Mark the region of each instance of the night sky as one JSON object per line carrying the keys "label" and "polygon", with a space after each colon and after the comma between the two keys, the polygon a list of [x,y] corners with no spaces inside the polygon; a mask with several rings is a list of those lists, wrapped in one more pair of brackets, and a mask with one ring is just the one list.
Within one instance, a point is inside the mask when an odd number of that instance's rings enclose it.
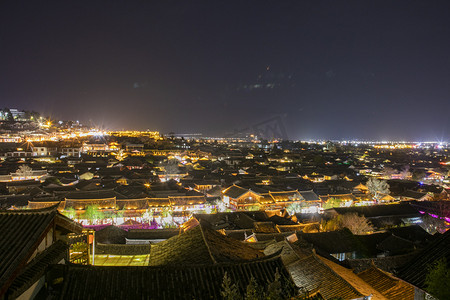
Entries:
{"label": "night sky", "polygon": [[199,132],[211,135],[222,135],[254,125],[274,117],[281,117],[289,138],[432,140],[450,140],[450,1],[234,1],[5,1],[0,2],[0,106],[38,111],[56,118],[89,121],[107,129],[151,129],[163,132],[192,133]]}

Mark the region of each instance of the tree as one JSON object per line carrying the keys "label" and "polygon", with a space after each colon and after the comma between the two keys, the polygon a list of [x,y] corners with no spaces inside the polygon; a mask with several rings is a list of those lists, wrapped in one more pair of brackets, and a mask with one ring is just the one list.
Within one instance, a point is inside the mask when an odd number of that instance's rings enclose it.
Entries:
{"label": "tree", "polygon": [[171,217],[172,215],[172,210],[169,208],[164,208],[161,213],[161,216],[164,218]]}
{"label": "tree", "polygon": [[442,258],[429,267],[429,271],[425,279],[426,289],[430,294],[442,300],[445,299],[450,299],[450,269],[445,258]]}
{"label": "tree", "polygon": [[272,300],[293,299],[298,293],[298,289],[292,281],[288,280],[281,280],[282,278],[278,269],[277,268],[273,281],[269,281],[268,279],[266,285],[258,285],[256,279],[252,276],[247,287],[244,295],[243,296],[236,284],[232,284],[231,280],[226,271],[222,283],[222,289],[220,293],[223,299],[234,299],[257,300]]}
{"label": "tree", "polygon": [[115,214],[115,221],[117,224],[117,219],[119,218],[123,218],[124,216],[124,211],[122,210],[117,210],[113,213]]}
{"label": "tree", "polygon": [[153,214],[154,216],[153,210],[149,209],[147,209],[145,213],[144,213],[142,217],[144,217],[142,218],[148,222],[151,222],[153,219]]}
{"label": "tree", "polygon": [[90,221],[90,224],[92,224],[96,222],[94,221],[101,220],[105,217],[104,213],[100,210],[99,211],[98,205],[89,205],[88,207],[87,205],[84,215],[85,218]]}
{"label": "tree", "polygon": [[161,213],[161,224],[163,228],[172,228],[176,227],[176,225],[173,220],[173,212],[172,210],[168,208],[164,208]]}
{"label": "tree", "polygon": [[231,283],[231,279],[228,275],[227,272],[225,272],[222,284],[222,290],[220,293],[223,299],[226,300],[231,300],[240,299],[242,298],[236,285]]}
{"label": "tree", "polygon": [[274,279],[274,281],[269,284],[267,288],[267,291],[265,299],[272,300],[279,300],[283,299],[282,294],[282,286],[280,280],[280,276],[278,268],[277,268]]}
{"label": "tree", "polygon": [[245,300],[259,300],[263,298],[262,291],[263,291],[261,287],[259,287],[257,283],[255,278],[252,276],[246,290]]}
{"label": "tree", "polygon": [[226,211],[227,208],[225,203],[220,199],[218,199],[214,201],[213,204],[216,208],[216,209],[218,212],[222,212]]}
{"label": "tree", "polygon": [[294,215],[296,213],[301,213],[302,207],[300,204],[301,203],[296,202],[291,204],[286,207],[287,212],[291,215]]}
{"label": "tree", "polygon": [[360,235],[369,233],[373,232],[373,227],[368,220],[368,219],[355,213],[349,213],[342,216],[340,222],[342,227],[344,228],[348,228],[353,234]]}
{"label": "tree", "polygon": [[370,233],[374,231],[373,227],[368,220],[364,216],[360,216],[355,213],[350,213],[343,215],[339,215],[328,221],[321,223],[323,231],[332,231],[339,230],[344,228],[348,228],[353,234],[360,235]]}
{"label": "tree", "polygon": [[252,204],[254,205],[247,206],[246,210],[247,209],[249,211],[258,211],[260,210],[260,206],[257,204]]}
{"label": "tree", "polygon": [[76,212],[74,208],[72,207],[70,207],[66,210],[65,210],[63,214],[69,218],[71,219],[75,219],[76,215]]}
{"label": "tree", "polygon": [[330,197],[326,202],[324,206],[324,209],[329,209],[335,207],[340,207],[342,203],[342,199],[338,198]]}
{"label": "tree", "polygon": [[19,177],[27,179],[27,178],[32,176],[33,172],[31,168],[27,165],[21,165],[17,171],[16,172]]}
{"label": "tree", "polygon": [[322,231],[327,232],[331,231],[335,231],[341,229],[339,221],[339,216],[338,216],[328,220],[322,219],[320,226]]}
{"label": "tree", "polygon": [[375,200],[376,200],[377,204],[380,200],[383,194],[390,194],[389,185],[385,180],[380,180],[376,178],[372,177],[368,180],[366,185]]}

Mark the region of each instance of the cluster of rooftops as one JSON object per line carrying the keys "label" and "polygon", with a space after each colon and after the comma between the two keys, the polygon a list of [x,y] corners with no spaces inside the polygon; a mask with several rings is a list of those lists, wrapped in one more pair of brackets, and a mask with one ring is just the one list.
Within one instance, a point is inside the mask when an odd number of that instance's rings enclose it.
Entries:
{"label": "cluster of rooftops", "polygon": [[[390,299],[419,299],[426,296],[425,285],[427,266],[444,257],[450,258],[450,231],[432,236],[417,226],[397,228],[365,236],[357,236],[346,230],[310,233],[294,224],[287,216],[271,215],[265,212],[238,212],[195,215],[180,228],[164,230],[124,230],[112,225],[96,232],[94,242],[86,245],[97,251],[95,261],[103,256],[146,256],[146,264],[141,266],[125,265],[118,263],[114,266],[96,265],[91,257],[87,264],[78,264],[71,260],[75,247],[70,241],[72,236],[83,236],[83,229],[79,224],[60,214],[55,206],[47,208],[34,210],[0,210],[0,225],[3,229],[0,241],[0,297],[7,299],[23,298],[96,299],[100,298],[127,299],[218,299],[222,297],[225,272],[239,292],[243,295],[251,280],[256,280],[262,290],[273,281],[278,280],[285,300],[294,294],[313,299]],[[335,257],[340,253],[353,253],[341,261]],[[386,256],[375,256],[380,253],[385,253],[386,249],[399,251]]]}
{"label": "cluster of rooftops", "polygon": [[[79,144],[46,143],[22,148],[15,147],[1,151],[0,180],[0,225],[3,231],[0,241],[0,299],[44,297],[66,299],[128,298],[169,299],[220,299],[225,272],[242,294],[253,277],[262,287],[275,280],[275,273],[281,274],[281,283],[287,294],[294,290],[305,297],[355,299],[410,299],[424,296],[427,266],[445,256],[449,262],[449,233],[431,235],[415,224],[426,214],[436,214],[442,205],[448,207],[449,194],[442,184],[446,167],[439,164],[440,153],[429,159],[426,153],[410,153],[416,168],[428,169],[423,178],[439,185],[425,185],[400,172],[402,167],[389,152],[369,147],[334,149],[332,145],[291,143],[256,149],[251,144],[235,145],[158,138],[143,142],[139,136],[128,137],[119,136],[113,141],[85,141]],[[140,223],[143,215],[151,211],[155,217],[168,210],[184,218],[177,229],[140,229],[104,224],[96,229],[95,241],[87,246],[97,252],[83,266],[73,259],[74,247],[71,237],[89,235],[82,226],[62,214],[74,210],[79,221],[90,205],[104,212],[121,212],[124,220]],[[345,229],[331,232],[321,232],[320,220],[350,213],[362,215],[370,221],[376,232],[368,235],[356,235]],[[353,206],[376,203],[366,185],[366,175],[388,179],[390,192],[383,195],[380,202],[397,203],[392,205]],[[353,207],[335,207],[324,211],[324,204],[331,199],[336,199]],[[220,205],[232,211],[210,214],[207,209],[220,211]],[[394,168],[388,174],[383,174],[383,165]],[[385,229],[386,224],[406,226]],[[294,203],[299,205],[297,209],[287,213]]]}

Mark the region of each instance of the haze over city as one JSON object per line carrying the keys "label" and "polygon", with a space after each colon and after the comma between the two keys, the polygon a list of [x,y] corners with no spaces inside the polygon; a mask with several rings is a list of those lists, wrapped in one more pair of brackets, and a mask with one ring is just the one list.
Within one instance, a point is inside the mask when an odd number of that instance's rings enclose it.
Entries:
{"label": "haze over city", "polygon": [[376,140],[445,141],[449,138],[447,113],[450,108],[450,39],[450,3],[446,1],[284,1],[280,3],[265,1],[113,1],[48,1],[44,3],[27,1],[5,1],[0,4],[0,97],[2,106],[36,111],[54,118],[90,121],[105,129],[134,129],[222,136],[279,116],[289,139],[367,139]]}

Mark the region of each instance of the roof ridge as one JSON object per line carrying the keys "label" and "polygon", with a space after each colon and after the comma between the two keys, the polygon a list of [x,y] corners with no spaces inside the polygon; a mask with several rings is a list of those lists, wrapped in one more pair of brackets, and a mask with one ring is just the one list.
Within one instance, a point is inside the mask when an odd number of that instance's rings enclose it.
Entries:
{"label": "roof ridge", "polygon": [[[34,213],[32,214],[39,213],[52,213],[57,211],[57,206],[58,208],[59,202],[58,204],[47,207],[42,208],[38,209],[10,209],[12,210],[4,209],[0,209],[0,214],[4,213],[5,214],[11,214],[9,213],[18,214],[29,214]],[[52,201],[50,202],[54,202],[56,201]]]}
{"label": "roof ridge", "polygon": [[[295,249],[294,248],[291,243],[289,243],[285,238],[283,241],[285,245],[286,243],[298,259],[299,261],[302,260],[302,259]],[[283,245],[282,248],[284,247]]]}
{"label": "roof ridge", "polygon": [[397,281],[401,281],[402,280],[396,277],[392,274],[379,268],[374,264],[373,267],[380,272],[393,279]]}
{"label": "roof ridge", "polygon": [[200,227],[200,230],[202,237],[203,240],[209,254],[214,264],[218,263],[217,262],[212,253],[209,245],[205,236],[203,229],[203,228],[199,223],[198,227]]}
{"label": "roof ridge", "polygon": [[75,226],[79,227],[80,231],[83,229],[83,226],[79,223],[66,216],[58,211],[57,212],[55,216],[55,220],[58,221],[58,219],[66,221],[70,223],[76,224],[73,226]]}
{"label": "roof ridge", "polygon": [[[412,241],[397,235],[392,232],[391,233],[390,231],[391,235],[390,237],[394,237],[401,240],[412,243],[413,244],[415,243],[413,242]],[[388,236],[385,240],[388,238],[389,238]],[[381,244],[384,240],[381,242],[380,242]]]}
{"label": "roof ridge", "polygon": [[281,256],[277,255],[275,256],[271,255],[265,257],[263,259],[234,262],[217,262],[216,264],[198,263],[193,264],[163,265],[156,265],[134,266],[113,266],[87,265],[83,265],[75,263],[70,262],[66,262],[66,264],[61,266],[73,268],[86,269],[188,269],[193,267],[198,268],[215,268],[223,266],[235,266],[256,264],[265,263],[272,261],[276,261],[280,260],[282,264]]}
{"label": "roof ridge", "polygon": [[[351,290],[352,290],[358,295],[365,296],[359,292],[356,288],[336,272],[330,267],[322,261],[314,251],[313,250],[311,257],[312,257],[330,271],[348,286],[349,286]],[[325,257],[324,259],[326,259]]]}
{"label": "roof ridge", "polygon": [[384,274],[390,278],[396,281],[396,284],[392,287],[386,290],[386,293],[397,287],[401,285],[409,285],[417,289],[421,290],[425,292],[423,289],[417,286],[402,279],[398,277],[397,277],[390,273],[379,268],[374,264],[372,267],[373,267],[380,272]]}
{"label": "roof ridge", "polygon": [[370,271],[371,269],[388,277],[396,283],[391,287],[387,289],[383,292],[374,287],[372,287],[383,295],[385,295],[401,286],[406,284],[423,291],[424,290],[418,287],[413,284],[401,279],[401,278],[396,277],[390,273],[379,268],[373,263],[372,263],[371,267],[357,274],[360,278],[360,274],[361,274],[367,271]]}
{"label": "roof ridge", "polygon": [[[21,225],[16,227],[15,234],[10,230],[2,240],[1,247],[12,247],[10,251],[3,255],[3,260],[0,269],[0,298],[5,293],[7,288],[11,285],[14,279],[19,274],[14,271],[22,269],[26,264],[27,260],[31,257],[33,252],[30,252],[33,248],[37,248],[42,239],[42,235],[50,229],[57,213],[56,206],[37,210],[14,210],[4,211],[0,214],[9,221],[6,222],[9,227],[15,222]],[[17,230],[23,231],[17,236]],[[30,224],[25,224],[24,221],[30,221]],[[5,245],[9,242],[13,244]],[[10,215],[16,215],[13,217]]]}
{"label": "roof ridge", "polygon": [[436,249],[437,247],[447,243],[447,239],[448,240],[450,241],[450,230],[448,230],[439,237],[433,241],[423,249],[417,253],[411,261],[404,266],[401,267],[399,273],[402,273],[409,269],[413,266],[423,257],[425,253],[429,253],[427,252],[432,249]]}

